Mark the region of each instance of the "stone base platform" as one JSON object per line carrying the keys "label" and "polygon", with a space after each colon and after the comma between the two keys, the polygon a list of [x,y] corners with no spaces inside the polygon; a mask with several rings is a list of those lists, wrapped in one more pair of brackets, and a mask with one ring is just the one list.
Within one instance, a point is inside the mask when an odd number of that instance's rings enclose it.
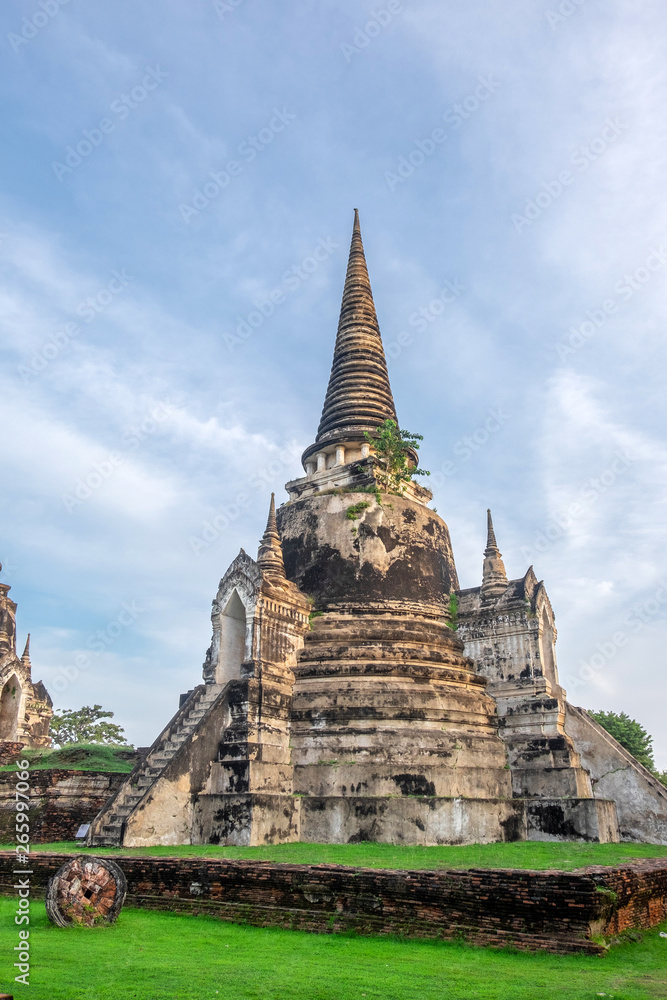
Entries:
{"label": "stone base platform", "polygon": [[250,845],[284,842],[354,843],[366,841],[426,846],[532,840],[552,841],[619,842],[615,805],[612,801],[596,799],[473,799],[426,796],[366,797],[317,797],[245,793],[199,795],[196,807],[196,842]]}
{"label": "stone base platform", "polygon": [[[227,921],[328,933],[398,934],[414,938],[453,939],[462,937],[473,944],[557,953],[604,953],[606,939],[631,928],[652,928],[667,919],[667,858],[633,862],[617,867],[590,867],[571,872],[490,869],[415,871],[356,868],[332,865],[302,865],[190,857],[186,858],[131,857],[118,852],[112,856],[128,880],[127,905],[189,913],[206,913]],[[34,852],[31,856],[31,883],[34,899],[67,858],[61,853]],[[15,852],[0,852],[0,892],[15,897]]]}

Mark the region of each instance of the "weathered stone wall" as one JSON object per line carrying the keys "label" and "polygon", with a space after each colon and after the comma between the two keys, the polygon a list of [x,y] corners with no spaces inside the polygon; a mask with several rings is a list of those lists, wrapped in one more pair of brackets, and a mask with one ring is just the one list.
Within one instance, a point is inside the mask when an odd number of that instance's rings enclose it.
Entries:
{"label": "weathered stone wall", "polygon": [[295,792],[311,796],[399,796],[424,795],[478,799],[512,798],[511,780],[504,745],[498,736],[494,702],[485,692],[485,680],[474,673],[471,662],[462,655],[462,644],[441,616],[426,616],[417,604],[409,607],[406,600],[401,608],[345,615],[328,611],[315,619],[297,663],[291,719],[291,737],[295,775]]}
{"label": "weathered stone wall", "polygon": [[667,844],[667,789],[584,710],[567,703],[565,729],[577,747],[583,765],[591,775],[594,796],[599,799],[613,799],[616,804],[621,841]]}
{"label": "weathered stone wall", "polygon": [[299,839],[308,842],[356,843],[366,841],[420,845],[482,843],[531,840],[548,841],[564,840],[605,843],[618,841],[618,831],[613,803],[594,799],[499,799],[491,800],[407,795],[399,797],[365,797],[352,795],[327,797],[305,796],[301,798]]}
{"label": "weathered stone wall", "polygon": [[[368,934],[401,934],[406,936],[444,939],[462,936],[472,943],[500,947],[510,944],[525,950],[600,953],[604,947],[591,937],[612,935],[631,927],[653,927],[667,917],[667,859],[636,862],[616,868],[590,867],[571,872],[478,869],[459,871],[410,871],[358,869],[332,865],[298,865],[216,859],[129,857],[114,855],[128,881],[127,904],[157,909],[211,914],[229,921],[243,921],[256,926],[275,926],[327,933],[353,930]],[[43,888],[66,858],[61,854],[35,852],[31,857],[32,885]],[[15,877],[13,852],[0,852],[0,891],[11,895]]]}
{"label": "weathered stone wall", "polygon": [[556,632],[552,610],[544,585],[538,582],[531,568],[521,580],[505,581],[505,587],[491,596],[485,595],[484,586],[459,592],[459,610],[458,633],[465,643],[465,653],[473,658],[477,668],[488,680],[488,693],[495,699],[500,723],[500,733],[507,747],[514,796],[587,798],[592,796],[590,777],[582,766],[574,744],[565,731],[565,692],[559,684],[555,652]]}
{"label": "weathered stone wall", "polygon": [[[126,773],[83,771],[60,769],[45,769],[30,771],[30,806],[31,842],[36,843],[47,843],[64,840],[73,840],[80,825],[90,823],[109,797],[113,795],[126,777]],[[15,832],[15,794],[16,780],[14,771],[0,772],[0,842],[13,843]]]}

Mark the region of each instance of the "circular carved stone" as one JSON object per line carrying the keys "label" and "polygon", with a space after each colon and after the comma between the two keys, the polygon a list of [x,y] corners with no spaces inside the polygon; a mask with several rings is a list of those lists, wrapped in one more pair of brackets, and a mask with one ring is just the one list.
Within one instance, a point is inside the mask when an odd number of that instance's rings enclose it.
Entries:
{"label": "circular carved stone", "polygon": [[114,862],[100,858],[80,856],[66,862],[48,882],[45,902],[48,917],[55,925],[64,927],[76,922],[90,927],[100,923],[111,923],[115,921],[123,905],[127,890],[127,883],[124,873]]}

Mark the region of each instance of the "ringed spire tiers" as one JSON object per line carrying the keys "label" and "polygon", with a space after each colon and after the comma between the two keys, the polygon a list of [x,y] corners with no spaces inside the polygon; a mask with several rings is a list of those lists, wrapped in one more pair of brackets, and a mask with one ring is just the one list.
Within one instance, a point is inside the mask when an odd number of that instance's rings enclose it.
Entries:
{"label": "ringed spire tiers", "polygon": [[266,528],[259,547],[257,562],[261,570],[269,576],[284,580],[285,572],[280,537],[277,525],[275,506],[275,495],[272,491]]}
{"label": "ringed spire tiers", "polygon": [[397,420],[384,351],[372,293],[362,241],[358,210],[355,209],[353,231],[331,372],[315,443],[304,452],[302,460],[306,469],[310,460],[319,453],[335,453],[336,445],[365,442],[364,432],[372,432],[387,419]]}
{"label": "ringed spire tiers", "polygon": [[[377,468],[382,464],[375,454],[374,432],[388,419],[398,423],[363,247],[358,212],[355,208],[354,223],[330,378],[315,442],[304,451],[302,459],[305,476],[285,484],[291,501],[331,490],[357,491],[378,488]],[[402,485],[401,494],[424,505],[432,499],[431,491],[412,480]],[[407,448],[407,460],[411,468],[418,467],[418,454],[414,448]]]}

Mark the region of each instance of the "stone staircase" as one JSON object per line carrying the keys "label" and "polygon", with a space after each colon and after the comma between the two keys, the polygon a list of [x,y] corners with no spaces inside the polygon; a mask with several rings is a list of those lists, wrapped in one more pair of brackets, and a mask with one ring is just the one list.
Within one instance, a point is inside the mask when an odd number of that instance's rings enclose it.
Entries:
{"label": "stone staircase", "polygon": [[222,686],[209,684],[196,687],[151,747],[147,755],[134,769],[112,799],[106,803],[91,825],[86,842],[87,846],[122,847],[125,824],[129,816],[150,791],[159,777],[181,748],[186,743],[223,690]]}

